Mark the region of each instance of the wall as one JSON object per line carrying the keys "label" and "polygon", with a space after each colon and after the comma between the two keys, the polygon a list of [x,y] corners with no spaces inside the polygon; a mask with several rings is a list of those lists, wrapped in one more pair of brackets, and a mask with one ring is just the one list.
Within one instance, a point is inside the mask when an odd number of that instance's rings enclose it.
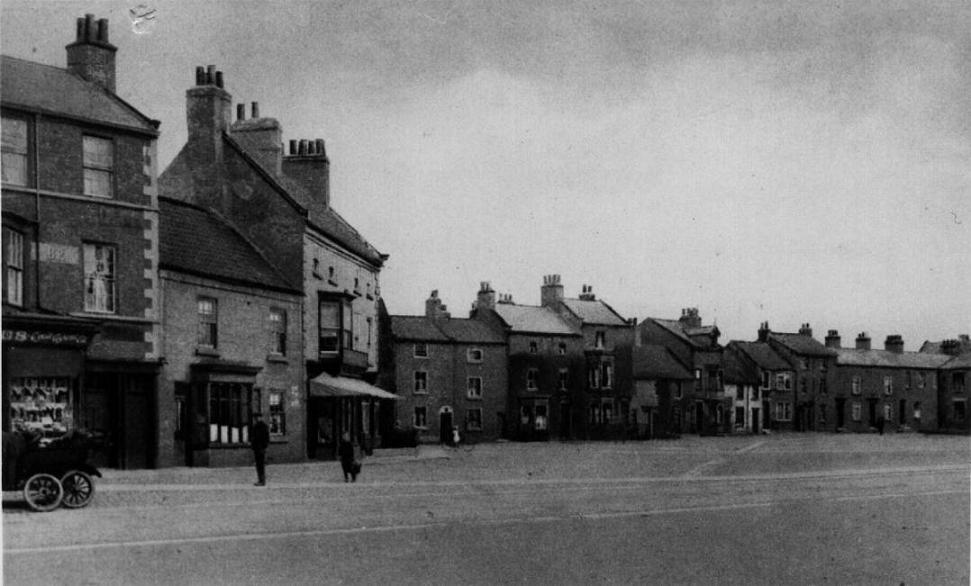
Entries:
{"label": "wall", "polygon": [[[395,341],[393,349],[396,393],[400,398],[395,403],[396,417],[402,429],[412,429],[414,409],[417,405],[426,407],[426,417],[427,427],[418,429],[422,443],[438,443],[440,437],[439,410],[446,405],[456,411],[456,397],[453,384],[455,377],[452,346],[446,343],[426,343],[428,357],[415,357],[414,352],[415,341]],[[414,393],[414,375],[415,371],[427,371],[427,393]]]}
{"label": "wall", "polygon": [[[875,424],[869,420],[869,401],[876,401],[876,417],[883,414],[884,405],[890,405],[892,415],[886,422],[884,431],[913,430],[933,430],[937,428],[937,371],[932,369],[911,369],[882,367],[867,367],[838,364],[835,368],[834,385],[830,397],[822,401],[829,412],[824,430],[837,430],[836,399],[845,399],[845,424],[842,430],[854,432],[874,431]],[[900,425],[899,420],[899,405],[901,400],[906,401],[906,424]],[[893,382],[893,391],[889,395],[884,392],[884,376],[890,376]],[[919,424],[913,419],[913,406],[919,400],[921,416]],[[861,387],[859,394],[853,394],[852,383],[854,377],[860,377]],[[854,403],[860,403],[860,420],[855,422],[852,416]],[[922,388],[918,381],[917,374],[922,374],[925,380]],[[908,386],[908,371],[912,380]]]}

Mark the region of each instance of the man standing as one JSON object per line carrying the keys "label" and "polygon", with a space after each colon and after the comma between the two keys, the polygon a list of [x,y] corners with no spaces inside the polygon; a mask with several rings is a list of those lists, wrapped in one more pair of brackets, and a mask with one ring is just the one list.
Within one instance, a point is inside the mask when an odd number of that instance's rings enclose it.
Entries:
{"label": "man standing", "polygon": [[254,486],[265,486],[265,457],[269,442],[269,429],[266,423],[262,419],[262,414],[258,412],[253,414],[254,422],[251,429],[250,440],[251,446],[254,453],[255,464],[258,477],[258,481]]}

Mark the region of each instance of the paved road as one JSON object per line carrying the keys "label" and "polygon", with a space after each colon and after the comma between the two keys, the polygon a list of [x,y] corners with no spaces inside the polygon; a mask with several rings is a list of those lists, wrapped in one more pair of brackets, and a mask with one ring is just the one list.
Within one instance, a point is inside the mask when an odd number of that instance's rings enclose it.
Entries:
{"label": "paved road", "polygon": [[[153,472],[108,475],[95,504],[86,510],[33,514],[7,508],[4,517],[4,575],[8,583],[171,583],[214,584],[274,582],[281,583],[652,583],[769,584],[794,583],[967,584],[971,482],[967,439],[926,443],[905,438],[886,443],[850,439],[854,449],[833,450],[828,443],[798,436],[763,440],[639,444],[509,445],[454,452],[448,459],[398,461],[368,467],[364,483],[334,483],[323,465],[270,468],[279,480],[267,488],[254,488],[241,480],[250,470]],[[786,465],[796,457],[806,463],[800,467]]]}

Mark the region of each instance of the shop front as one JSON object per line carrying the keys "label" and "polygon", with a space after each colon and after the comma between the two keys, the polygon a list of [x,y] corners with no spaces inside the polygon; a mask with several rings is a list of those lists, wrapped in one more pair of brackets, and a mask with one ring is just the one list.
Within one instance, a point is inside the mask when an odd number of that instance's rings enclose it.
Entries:
{"label": "shop front", "polygon": [[397,400],[397,396],[358,378],[331,375],[323,371],[308,382],[308,456],[313,459],[336,460],[338,443],[345,433],[349,434],[354,445],[368,453],[381,444],[381,422],[388,420],[387,413],[393,413],[393,409],[382,408],[382,402]]}

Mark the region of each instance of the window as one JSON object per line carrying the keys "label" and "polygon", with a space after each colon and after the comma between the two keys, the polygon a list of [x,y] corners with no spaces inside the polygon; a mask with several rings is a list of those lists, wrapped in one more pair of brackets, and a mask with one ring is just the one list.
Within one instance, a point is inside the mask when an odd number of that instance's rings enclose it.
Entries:
{"label": "window", "polygon": [[963,392],[965,384],[963,372],[953,372],[951,378],[951,386],[953,391],[958,392]]}
{"label": "window", "polygon": [[418,394],[422,394],[427,393],[427,372],[423,371],[414,371],[414,393]]}
{"label": "window", "polygon": [[558,389],[564,391],[568,389],[569,377],[569,370],[566,368],[561,368],[558,372]]}
{"label": "window", "polygon": [[561,355],[565,355],[566,353],[567,348],[565,343],[562,342],[558,344],[558,354]]}
{"label": "window", "polygon": [[536,431],[545,431],[548,427],[548,406],[544,403],[537,403],[535,406],[535,412],[534,427]]}
{"label": "window", "polygon": [[360,295],[359,279],[360,278],[355,278],[354,281],[354,292]]}
{"label": "window", "polygon": [[792,390],[792,384],[791,373],[787,372],[782,372],[776,374],[776,390]]}
{"label": "window", "polygon": [[760,389],[755,387],[752,391],[752,399],[755,400],[760,400]]}
{"label": "window", "polygon": [[769,389],[771,382],[771,372],[763,370],[761,372],[761,376],[760,387],[763,389]]}
{"label": "window", "polygon": [[906,418],[906,400],[900,400],[899,403],[898,415],[899,419],[898,422],[900,425],[904,425],[907,423]]}
{"label": "window", "polygon": [[888,402],[883,404],[883,417],[886,422],[891,422],[893,416],[892,405]]}
{"label": "window", "polygon": [[198,345],[216,348],[218,341],[218,303],[216,299],[207,297],[199,297],[197,301],[198,327],[198,334],[197,341]]}
{"label": "window", "polygon": [[527,390],[534,391],[538,389],[538,369],[534,368],[530,368],[527,370],[526,385]]}
{"label": "window", "polygon": [[918,401],[914,402],[913,409],[913,417],[915,422],[919,427],[921,416],[921,403]]}
{"label": "window", "polygon": [[601,406],[602,423],[606,424],[613,422],[614,418],[614,400],[611,398],[603,398]]}
{"label": "window", "polygon": [[0,169],[2,169],[2,182],[11,184],[24,186],[28,184],[28,125],[26,120],[4,116],[0,125],[2,129],[2,161],[0,161]]}
{"label": "window", "polygon": [[530,341],[529,344],[529,352],[534,354],[538,352],[538,343],[535,341]]}
{"label": "window", "polygon": [[826,405],[822,404],[819,407],[819,422],[824,425],[827,424],[827,412]]}
{"label": "window", "polygon": [[414,427],[421,429],[427,429],[427,408],[424,406],[414,406],[413,423]]}
{"label": "window", "polygon": [[468,377],[467,382],[467,397],[470,399],[482,399],[482,377]]}
{"label": "window", "polygon": [[860,376],[853,376],[851,382],[851,394],[856,395],[860,395],[862,391],[862,382]]}
{"label": "window", "polygon": [[924,388],[925,384],[925,378],[924,373],[919,372],[917,373],[916,374],[916,382],[917,388],[922,389]]}
{"label": "window", "polygon": [[790,421],[792,417],[792,412],[791,403],[787,402],[780,402],[776,404],[776,420],[781,421]]}
{"label": "window", "polygon": [[966,401],[962,400],[954,400],[953,405],[953,410],[954,418],[955,422],[962,422],[966,420],[967,414],[967,406]]}
{"label": "window", "polygon": [[610,362],[605,362],[601,364],[601,382],[603,388],[608,389],[612,387],[612,378],[613,366]]}
{"label": "window", "polygon": [[694,376],[695,380],[701,380],[702,374],[702,373],[701,369],[694,369]]}
{"label": "window", "polygon": [[478,348],[471,348],[467,350],[467,362],[473,363],[477,363],[482,362],[483,356],[483,351]]}
{"label": "window", "polygon": [[589,411],[589,424],[596,424],[600,422],[600,403],[591,403]]}
{"label": "window", "polygon": [[744,407],[735,407],[735,420],[734,425],[738,428],[744,428],[745,424],[745,411]]}
{"label": "window", "polygon": [[320,278],[321,276],[319,272],[319,267],[320,263],[318,258],[314,258],[312,262],[312,273],[315,277]]}
{"label": "window", "polygon": [[884,376],[883,380],[884,394],[891,395],[893,391],[893,380],[892,376]]}
{"label": "window", "polygon": [[373,318],[369,317],[366,318],[367,336],[367,349],[370,350],[372,346],[373,342]]}
{"label": "window", "polygon": [[858,401],[854,401],[851,406],[851,414],[852,420],[856,422],[860,422],[862,418],[862,404]]}
{"label": "window", "polygon": [[286,421],[285,410],[284,391],[280,390],[270,390],[268,398],[269,411],[268,424],[270,433],[274,435],[284,435],[286,432]]}
{"label": "window", "polygon": [[589,383],[590,388],[595,389],[600,387],[600,370],[598,366],[594,365],[588,369]]}
{"label": "window", "polygon": [[351,348],[351,316],[344,304],[338,301],[319,299],[318,319],[319,335],[318,350],[320,354],[330,354],[339,352],[343,348]]}
{"label": "window", "polygon": [[84,189],[84,195],[104,197],[111,197],[113,193],[113,144],[112,140],[91,136],[83,136],[83,145]]}
{"label": "window", "polygon": [[466,411],[466,430],[473,431],[478,431],[482,429],[482,408],[473,408]]}
{"label": "window", "polygon": [[5,284],[6,288],[5,302],[16,305],[22,305],[23,299],[23,260],[24,256],[23,243],[23,235],[19,232],[4,227],[4,233],[6,276]]}
{"label": "window", "polygon": [[234,383],[209,383],[209,409],[210,443],[219,444],[235,444],[248,443],[248,424],[251,419],[251,403],[252,387],[246,384]]}
{"label": "window", "polygon": [[414,344],[414,357],[424,358],[428,356],[428,351],[427,344],[423,342],[419,342]]}
{"label": "window", "polygon": [[286,355],[287,322],[286,313],[283,309],[271,308],[268,314],[270,334],[270,352],[273,354]]}
{"label": "window", "polygon": [[680,382],[675,382],[677,383],[672,383],[676,386],[675,387],[674,397],[677,399],[682,399],[683,397],[683,390],[682,383]]}
{"label": "window", "polygon": [[606,332],[602,331],[597,331],[595,334],[595,346],[597,349],[601,349],[605,347]]}
{"label": "window", "polygon": [[116,249],[110,246],[95,244],[83,244],[83,253],[85,279],[84,290],[84,302],[86,311],[103,313],[112,313],[116,312],[115,279]]}

